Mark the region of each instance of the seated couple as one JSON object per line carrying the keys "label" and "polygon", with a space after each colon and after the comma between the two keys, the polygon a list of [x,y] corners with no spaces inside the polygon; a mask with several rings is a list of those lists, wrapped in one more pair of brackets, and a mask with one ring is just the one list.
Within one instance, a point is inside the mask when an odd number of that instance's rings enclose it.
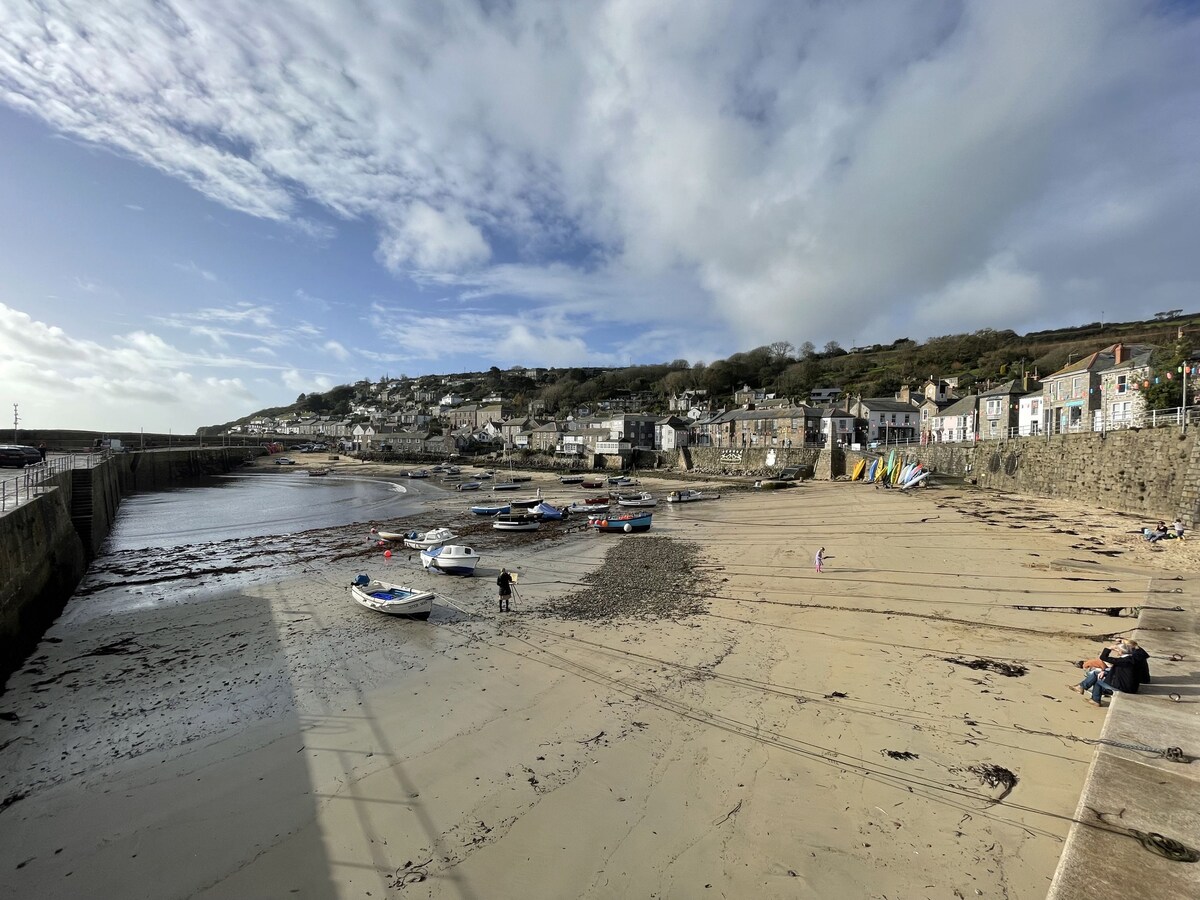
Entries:
{"label": "seated couple", "polygon": [[1086,696],[1090,692],[1089,703],[1098,707],[1102,706],[1101,700],[1103,696],[1117,691],[1129,693],[1137,693],[1141,684],[1150,682],[1150,674],[1148,664],[1149,654],[1134,641],[1121,639],[1110,647],[1105,647],[1098,658],[1077,663],[1076,665],[1086,670],[1088,674],[1078,685],[1072,685],[1071,689]]}
{"label": "seated couple", "polygon": [[1170,531],[1164,521],[1160,521],[1154,529],[1147,528],[1143,529],[1143,536],[1147,541],[1154,542],[1165,539],[1172,536],[1179,539],[1183,539],[1185,528],[1181,519],[1177,518],[1174,522]]}

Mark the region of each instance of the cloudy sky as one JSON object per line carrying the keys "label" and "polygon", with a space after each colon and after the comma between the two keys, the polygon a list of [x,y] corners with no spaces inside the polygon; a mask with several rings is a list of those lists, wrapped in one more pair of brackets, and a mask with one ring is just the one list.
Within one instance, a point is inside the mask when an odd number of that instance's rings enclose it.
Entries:
{"label": "cloudy sky", "polygon": [[17,402],[22,426],[187,432],[358,378],[527,365],[596,365],[713,359],[775,341],[857,344],[994,327],[1023,330],[1200,308],[1200,11],[1194,3],[1075,0],[812,2],[797,0],[444,0],[6,0],[0,7],[0,428]]}

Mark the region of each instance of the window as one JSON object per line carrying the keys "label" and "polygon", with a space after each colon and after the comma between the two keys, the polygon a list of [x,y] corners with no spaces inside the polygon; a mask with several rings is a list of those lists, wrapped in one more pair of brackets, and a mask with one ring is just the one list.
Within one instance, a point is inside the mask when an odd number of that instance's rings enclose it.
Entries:
{"label": "window", "polygon": [[986,416],[990,419],[997,419],[1001,417],[1002,413],[1003,401],[999,398],[988,399],[986,405]]}
{"label": "window", "polygon": [[1073,399],[1077,399],[1083,396],[1082,391],[1083,390],[1082,385],[1083,380],[1081,376],[1077,376],[1072,379],[1071,396]]}
{"label": "window", "polygon": [[1116,393],[1121,394],[1126,392],[1128,388],[1128,375],[1121,375],[1116,377],[1116,383],[1115,387]]}

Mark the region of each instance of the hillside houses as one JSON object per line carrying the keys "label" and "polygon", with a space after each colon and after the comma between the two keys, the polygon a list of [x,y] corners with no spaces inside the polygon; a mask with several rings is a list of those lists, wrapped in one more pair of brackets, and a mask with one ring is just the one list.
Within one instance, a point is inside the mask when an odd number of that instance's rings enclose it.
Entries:
{"label": "hillside houses", "polygon": [[701,388],[680,390],[666,396],[649,391],[612,391],[548,403],[531,388],[528,395],[508,385],[509,398],[495,388],[499,382],[482,375],[382,379],[379,383],[357,382],[337,399],[342,415],[317,414],[330,408],[327,398],[301,396],[296,408],[315,410],[275,416],[259,415],[236,427],[243,434],[338,442],[366,451],[388,448],[397,453],[463,452],[520,450],[574,458],[594,454],[676,450],[692,446],[735,449],[820,447],[831,441],[842,446],[970,442],[1134,426],[1142,422],[1146,404],[1142,389],[1151,382],[1150,346],[1114,344],[1074,359],[1039,381],[1035,375],[977,384],[950,376],[932,376],[923,383],[902,386],[891,396],[862,397],[829,384],[807,390],[807,403],[747,383],[730,395],[715,397]]}

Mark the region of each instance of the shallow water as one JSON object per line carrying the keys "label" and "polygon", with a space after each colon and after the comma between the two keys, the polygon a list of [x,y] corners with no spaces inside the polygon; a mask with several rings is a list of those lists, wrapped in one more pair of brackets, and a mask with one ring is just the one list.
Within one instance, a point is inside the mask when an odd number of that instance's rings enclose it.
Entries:
{"label": "shallow water", "polygon": [[416,511],[427,496],[439,490],[426,485],[408,485],[372,479],[336,476],[312,477],[298,473],[264,475],[235,474],[214,478],[211,484],[131,495],[123,500],[113,529],[100,555],[152,548],[165,548],[243,538],[260,537],[402,517]]}

